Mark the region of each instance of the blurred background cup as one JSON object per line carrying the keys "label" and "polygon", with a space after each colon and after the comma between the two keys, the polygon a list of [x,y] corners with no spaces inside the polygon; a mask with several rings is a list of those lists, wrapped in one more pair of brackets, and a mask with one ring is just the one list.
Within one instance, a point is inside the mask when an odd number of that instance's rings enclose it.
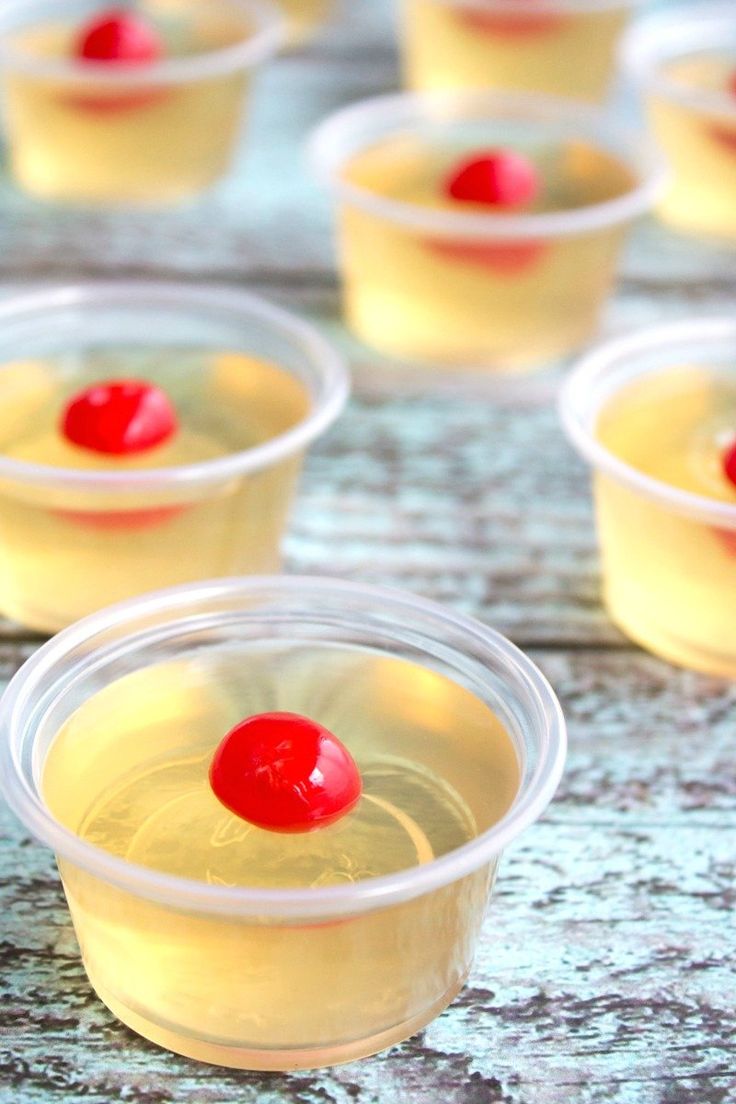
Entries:
{"label": "blurred background cup", "polygon": [[[124,282],[81,285],[24,295],[0,303],[0,393],[5,408],[0,453],[0,612],[41,631],[53,631],[112,601],[178,582],[235,574],[269,572],[280,568],[280,546],[305,449],[333,423],[345,401],[349,383],[340,359],[313,328],[284,311],[245,293],[177,284]],[[55,453],[59,419],[68,397],[102,379],[139,377],[164,389],[195,446],[190,463],[183,445],[180,464],[147,469],[145,453],[133,468],[115,471],[108,456],[96,469],[82,449],[78,468],[36,462],[28,442],[40,433],[44,451]],[[195,451],[203,444],[210,460]]]}
{"label": "blurred background cup", "polygon": [[[619,126],[601,109],[565,100],[519,93],[470,92],[403,94],[376,98],[343,108],[320,125],[311,139],[310,155],[315,172],[336,198],[340,263],[347,325],[365,344],[390,357],[442,371],[522,372],[550,364],[575,350],[595,332],[603,306],[612,289],[621,248],[632,220],[652,207],[664,180],[662,163],[642,137]],[[479,149],[506,148],[523,151],[543,165],[551,192],[577,196],[577,206],[526,212],[483,211],[475,204],[447,206],[436,179],[417,198],[395,181],[407,176],[438,175],[437,165],[471,156]],[[608,173],[618,181],[609,190]],[[595,199],[609,191],[613,198]]]}
{"label": "blurred background cup", "polygon": [[478,88],[518,89],[591,100],[602,100],[608,91],[615,68],[617,44],[633,10],[641,0],[400,0],[403,14],[402,39],[406,85],[415,90],[432,90]]}
{"label": "blurred background cup", "polygon": [[247,110],[252,76],[257,68],[275,53],[281,40],[282,15],[268,0],[141,0],[133,10],[155,28],[164,46],[161,58],[141,65],[83,60],[76,56],[73,43],[85,25],[112,6],[105,0],[6,0],[0,8],[0,56],[10,170],[17,184],[41,199],[84,204],[164,204],[188,198],[211,186],[229,170]]}
{"label": "blurred background cup", "polygon": [[715,236],[736,244],[736,6],[731,3],[714,5],[700,4],[672,6],[635,24],[624,41],[623,58],[626,71],[643,96],[652,129],[672,167],[672,179],[660,207],[661,218],[682,231]]}
{"label": "blurred background cup", "polygon": [[[441,1012],[460,989],[470,968],[500,853],[542,814],[557,787],[565,758],[565,726],[557,698],[534,664],[504,638],[479,623],[410,594],[325,579],[283,577],[217,581],[145,596],[95,615],[63,632],[37,652],[11,683],[0,708],[0,779],[11,806],[29,830],[55,851],[90,983],[119,1019],[157,1044],[205,1061],[241,1068],[287,1070],[347,1062],[382,1049],[414,1033]],[[441,793],[458,792],[478,828],[478,834],[446,853],[386,875],[292,888],[199,881],[139,865],[83,840],[51,811],[44,779],[53,740],[69,716],[122,685],[160,685],[160,670],[205,670],[230,654],[240,672],[264,671],[276,645],[287,658],[271,666],[273,680],[255,689],[256,696],[292,711],[318,710],[326,719],[342,715],[348,745],[360,729],[360,704],[385,716],[364,732],[366,761],[386,761],[430,779],[438,777],[432,756],[442,747],[449,776]],[[61,794],[66,809],[73,790],[85,808],[100,781],[89,772],[110,770],[109,757],[126,752],[109,745],[110,726],[103,719],[99,733],[87,732],[82,762]],[[500,820],[494,814],[498,781],[488,760],[499,722],[504,725],[518,761],[517,794]],[[408,667],[413,672],[411,688],[370,678],[331,683],[330,657],[364,657],[369,672]],[[186,701],[199,686],[195,678],[162,703],[176,738],[186,723]],[[317,675],[317,686],[290,677],[289,655],[310,658]],[[150,702],[128,693],[131,727],[145,728]],[[392,715],[413,746],[412,759],[404,759],[393,738]],[[464,739],[441,742],[444,731],[462,733]],[[411,709],[430,719],[411,725]],[[485,722],[463,727],[469,712]]]}
{"label": "blurred background cup", "polygon": [[[736,678],[736,640],[733,629],[736,613],[736,504],[679,489],[641,472],[614,454],[597,438],[597,422],[625,387],[670,370],[702,365],[702,398],[708,395],[712,372],[736,379],[736,321],[695,319],[649,328],[601,346],[582,359],[563,388],[560,405],[562,423],[572,443],[592,468],[605,603],[612,620],[634,641],[671,662],[711,673]],[[638,415],[640,431],[656,442],[657,411],[646,426]],[[716,412],[736,432],[736,421],[724,410]]]}

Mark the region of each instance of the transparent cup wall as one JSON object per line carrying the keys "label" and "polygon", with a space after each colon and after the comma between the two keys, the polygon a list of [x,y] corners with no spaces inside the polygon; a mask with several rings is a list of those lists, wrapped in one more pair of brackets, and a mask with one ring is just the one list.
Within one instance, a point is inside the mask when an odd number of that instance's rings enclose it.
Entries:
{"label": "transparent cup wall", "polygon": [[593,466],[596,513],[602,561],[604,601],[613,621],[637,643],[676,664],[730,677],[736,676],[736,646],[732,629],[736,612],[736,592],[733,585],[736,548],[736,506],[681,491],[640,474],[611,455],[594,437],[596,418],[620,386],[649,372],[690,364],[736,372],[736,326],[730,321],[674,323],[601,348],[583,361],[566,386],[561,405],[563,421],[573,442]]}
{"label": "transparent cup wall", "polygon": [[246,114],[253,70],[274,53],[280,40],[281,15],[264,0],[208,0],[207,4],[185,0],[147,0],[139,9],[166,29],[166,40],[179,45],[183,53],[121,72],[111,65],[77,62],[72,56],[72,31],[111,6],[102,0],[10,0],[0,13],[0,59],[11,175],[22,188],[42,199],[83,204],[164,204],[189,197],[214,184],[230,167]]}
{"label": "transparent cup wall", "polygon": [[730,88],[736,69],[736,12],[732,5],[699,5],[690,10],[680,5],[676,10],[663,12],[634,25],[626,41],[623,56],[627,72],[643,96],[651,129],[669,162],[672,172],[671,181],[659,207],[660,217],[675,228],[690,233],[716,238],[733,245],[736,240],[736,97]]}
{"label": "transparent cup wall", "polygon": [[403,0],[402,37],[406,83],[410,88],[424,91],[477,88],[511,89],[552,94],[592,101],[604,100],[614,74],[617,46],[635,3],[618,0],[576,0],[537,4],[530,0]]}
{"label": "transparent cup wall", "polygon": [[[564,757],[564,723],[552,691],[528,659],[491,630],[418,598],[351,584],[295,577],[214,583],[148,597],[101,614],[62,633],[27,664],[3,702],[0,720],[5,733],[2,761],[4,785],[15,812],[55,851],[89,978],[100,996],[123,1022],[162,1045],[200,1059],[244,1068],[293,1069],[349,1060],[377,1050],[411,1034],[441,1011],[459,989],[470,967],[498,857],[506,843],[539,815],[555,790]],[[506,724],[518,755],[521,777],[517,798],[502,820],[470,842],[436,860],[383,877],[320,888],[250,890],[171,877],[114,857],[79,839],[51,817],[39,786],[49,746],[60,726],[79,704],[124,674],[170,657],[204,656],[235,641],[252,657],[279,638],[293,646],[367,648],[382,656],[399,656],[446,675],[486,702]],[[41,687],[46,695],[44,709],[35,708]]]}
{"label": "transparent cup wall", "polygon": [[[316,174],[335,192],[345,315],[350,328],[365,344],[403,364],[427,366],[443,372],[523,372],[552,363],[579,347],[594,333],[614,279],[620,250],[631,221],[651,206],[661,186],[662,172],[657,156],[595,108],[539,97],[481,93],[385,96],[344,109],[323,123],[312,138],[311,155]],[[587,142],[620,160],[630,173],[628,190],[615,199],[568,210],[534,214],[469,213],[464,210],[446,210],[388,197],[349,179],[350,163],[356,156],[391,138],[423,148],[463,152],[500,146],[524,149]]]}
{"label": "transparent cup wall", "polygon": [[202,463],[123,473],[68,470],[8,459],[0,453],[0,609],[4,615],[41,631],[53,631],[111,602],[163,586],[210,577],[279,570],[281,543],[306,445],[332,422],[346,399],[346,373],[328,345],[309,326],[253,298],[181,285],[118,284],[64,289],[6,301],[1,308],[0,375],[6,399],[5,433],[22,432],[51,406],[61,412],[65,395],[104,378],[123,378],[141,374],[167,391],[183,420],[201,422],[209,403],[212,440],[217,441],[219,408],[248,411],[255,403],[248,365],[229,353],[265,358],[274,381],[269,395],[267,381],[258,385],[265,425],[281,423],[280,403],[294,414],[292,427],[253,447]]}

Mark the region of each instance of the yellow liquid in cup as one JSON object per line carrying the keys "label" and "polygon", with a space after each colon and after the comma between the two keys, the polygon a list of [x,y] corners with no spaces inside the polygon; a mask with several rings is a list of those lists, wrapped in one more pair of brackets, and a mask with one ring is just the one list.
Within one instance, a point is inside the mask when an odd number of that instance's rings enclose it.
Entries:
{"label": "yellow liquid in cup", "polygon": [[315,34],[322,23],[326,20],[333,5],[333,0],[279,0],[280,5],[284,11],[287,18],[287,24],[288,40],[291,45],[298,45],[306,41]]}
{"label": "yellow liquid in cup", "polygon": [[[653,96],[648,104],[652,127],[670,162],[673,174],[671,185],[660,207],[660,213],[666,221],[683,230],[708,235],[720,235],[736,241],[736,94],[732,94],[733,109],[730,114],[703,111],[663,97]],[[736,57],[701,56],[672,63],[664,69],[664,75],[692,90],[727,92],[730,80],[736,75]]]}
{"label": "yellow liquid in cup", "polygon": [[[6,71],[4,82],[10,163],[13,176],[22,187],[41,198],[70,202],[165,203],[199,192],[217,180],[229,167],[244,112],[248,82],[244,70],[182,83],[126,89],[97,82],[91,85]],[[158,24],[167,57],[185,57],[236,45],[249,31],[240,18],[224,4],[191,8],[187,18],[185,5],[178,2],[160,5],[168,17]],[[79,28],[67,25],[38,26],[17,35],[17,48],[47,59],[71,59]]]}
{"label": "yellow liquid in cup", "polygon": [[[736,530],[692,520],[667,508],[603,474],[596,475],[596,495],[606,603],[614,621],[636,641],[672,662],[733,677],[736,673],[736,640],[733,629],[736,612]],[[736,374],[700,366],[684,366],[654,373],[623,387],[602,410],[595,430],[599,441],[611,452],[639,472],[665,484],[736,507],[736,489],[722,473],[722,454],[736,438]]]}
{"label": "yellow liquid in cup", "polygon": [[420,90],[492,88],[534,91],[590,100],[601,100],[606,93],[613,70],[617,44],[628,18],[627,7],[602,11],[558,13],[524,17],[525,0],[517,0],[519,13],[493,12],[435,0],[404,0],[404,51],[406,79],[409,87]]}
{"label": "yellow liquid in cup", "polygon": [[[268,573],[280,567],[279,547],[302,456],[295,455],[253,474],[167,490],[117,492],[66,488],[0,478],[0,612],[24,624],[45,631],[54,631],[84,615],[120,599],[181,582],[246,573]],[[0,454],[13,460],[49,466],[50,478],[59,469],[124,472],[209,461],[261,444],[293,427],[306,415],[311,401],[302,384],[277,365],[244,354],[165,348],[145,357],[123,349],[109,354],[89,354],[81,366],[75,358],[7,364],[2,367],[4,409]],[[134,457],[108,457],[68,444],[59,432],[59,418],[70,395],[97,380],[129,376],[151,379],[165,388],[178,412],[180,427],[173,440]]]}
{"label": "yellow liquid in cup", "polygon": [[[80,706],[55,737],[45,764],[42,790],[52,813],[72,831],[111,854],[155,870],[215,886],[320,888],[346,885],[425,864],[470,841],[507,812],[519,787],[519,765],[510,736],[496,715],[469,691],[417,664],[355,647],[226,644],[140,670],[115,681]],[[455,883],[405,903],[330,919],[277,920],[267,915],[205,915],[166,907],[116,888],[64,861],[61,871],[85,965],[99,995],[123,1021],[154,1041],[202,1060],[249,1068],[293,1068],[355,1058],[406,1036],[429,1019],[455,994],[467,974],[492,875],[487,866]],[[365,793],[355,810],[331,826],[303,834],[270,833],[230,814],[210,792],[207,769],[220,738],[243,717],[271,709],[303,713],[328,727],[348,745],[362,772]]]}
{"label": "yellow liquid in cup", "polygon": [[[567,353],[584,342],[596,328],[598,316],[611,285],[624,232],[621,226],[552,240],[452,239],[406,227],[347,203],[339,213],[345,308],[349,327],[369,345],[395,358],[433,363],[443,368],[524,370]],[[383,197],[438,211],[488,213],[490,209],[444,198],[443,181],[460,160],[474,151],[433,149],[417,139],[397,136],[367,149],[348,162],[343,171],[345,180]],[[543,183],[539,200],[523,213],[565,211],[608,200],[628,192],[635,181],[629,167],[594,145],[575,141],[553,149],[529,150]]]}

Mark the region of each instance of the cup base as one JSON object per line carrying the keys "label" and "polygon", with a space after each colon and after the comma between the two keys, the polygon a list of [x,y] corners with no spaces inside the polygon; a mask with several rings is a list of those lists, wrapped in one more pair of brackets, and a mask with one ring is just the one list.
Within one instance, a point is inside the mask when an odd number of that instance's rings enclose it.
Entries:
{"label": "cup base", "polygon": [[97,995],[118,1020],[146,1039],[170,1051],[201,1062],[230,1068],[257,1071],[284,1072],[318,1068],[348,1063],[377,1053],[412,1036],[440,1014],[454,999],[464,986],[467,974],[445,992],[442,997],[418,1015],[381,1032],[342,1044],[298,1049],[262,1049],[246,1046],[225,1045],[204,1039],[198,1039],[164,1027],[132,1010],[109,993],[88,969],[89,980]]}
{"label": "cup base", "polygon": [[702,648],[692,642],[675,635],[662,626],[639,618],[610,596],[606,596],[605,604],[611,620],[627,637],[647,651],[676,666],[712,675],[736,679],[736,656]]}

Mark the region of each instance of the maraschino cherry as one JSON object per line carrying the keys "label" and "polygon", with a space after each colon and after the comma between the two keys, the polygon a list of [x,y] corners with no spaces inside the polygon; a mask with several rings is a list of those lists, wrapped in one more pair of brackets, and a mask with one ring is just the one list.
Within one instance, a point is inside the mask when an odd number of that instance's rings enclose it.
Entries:
{"label": "maraschino cherry", "polygon": [[303,716],[286,712],[274,712],[252,716],[239,723],[223,738],[212,759],[209,774],[211,788],[219,801],[235,815],[263,829],[287,833],[304,832],[330,825],[353,809],[361,796],[362,788],[360,773],[349,751],[337,737],[321,725]]}
{"label": "maraschino cherry", "polygon": [[736,441],[734,441],[726,450],[723,454],[722,459],[722,470],[727,480],[736,487]]}
{"label": "maraschino cherry", "polygon": [[[443,189],[446,197],[457,202],[482,206],[499,212],[519,210],[532,202],[540,191],[538,172],[532,162],[521,154],[508,150],[496,149],[476,153],[457,164],[444,180]],[[447,259],[492,270],[496,274],[507,276],[521,275],[535,265],[545,248],[544,243],[532,240],[445,239],[433,239],[430,244],[433,252]]]}
{"label": "maraschino cherry", "polygon": [[70,443],[94,452],[113,455],[129,455],[145,452],[169,440],[178,428],[176,413],[165,392],[152,384],[137,380],[112,380],[97,383],[74,395],[63,412],[60,431]]}
{"label": "maraschino cherry", "polygon": [[[530,37],[542,35],[555,31],[567,20],[565,16],[555,12],[547,12],[529,4],[529,10],[509,11],[492,12],[474,8],[461,8],[458,13],[458,17],[467,28],[473,31],[506,37]],[[518,8],[523,9],[521,2]]]}
{"label": "maraschino cherry", "polygon": [[75,53],[78,58],[90,61],[111,62],[134,64],[150,63],[158,59],[162,53],[161,41],[154,28],[146,21],[132,12],[121,9],[110,9],[98,15],[83,27],[77,40]]}
{"label": "maraschino cherry", "polygon": [[477,153],[459,163],[448,176],[445,182],[445,191],[450,199],[497,208],[512,209],[526,205],[534,200],[539,190],[539,180],[535,165],[528,159],[515,151],[499,149]]}

